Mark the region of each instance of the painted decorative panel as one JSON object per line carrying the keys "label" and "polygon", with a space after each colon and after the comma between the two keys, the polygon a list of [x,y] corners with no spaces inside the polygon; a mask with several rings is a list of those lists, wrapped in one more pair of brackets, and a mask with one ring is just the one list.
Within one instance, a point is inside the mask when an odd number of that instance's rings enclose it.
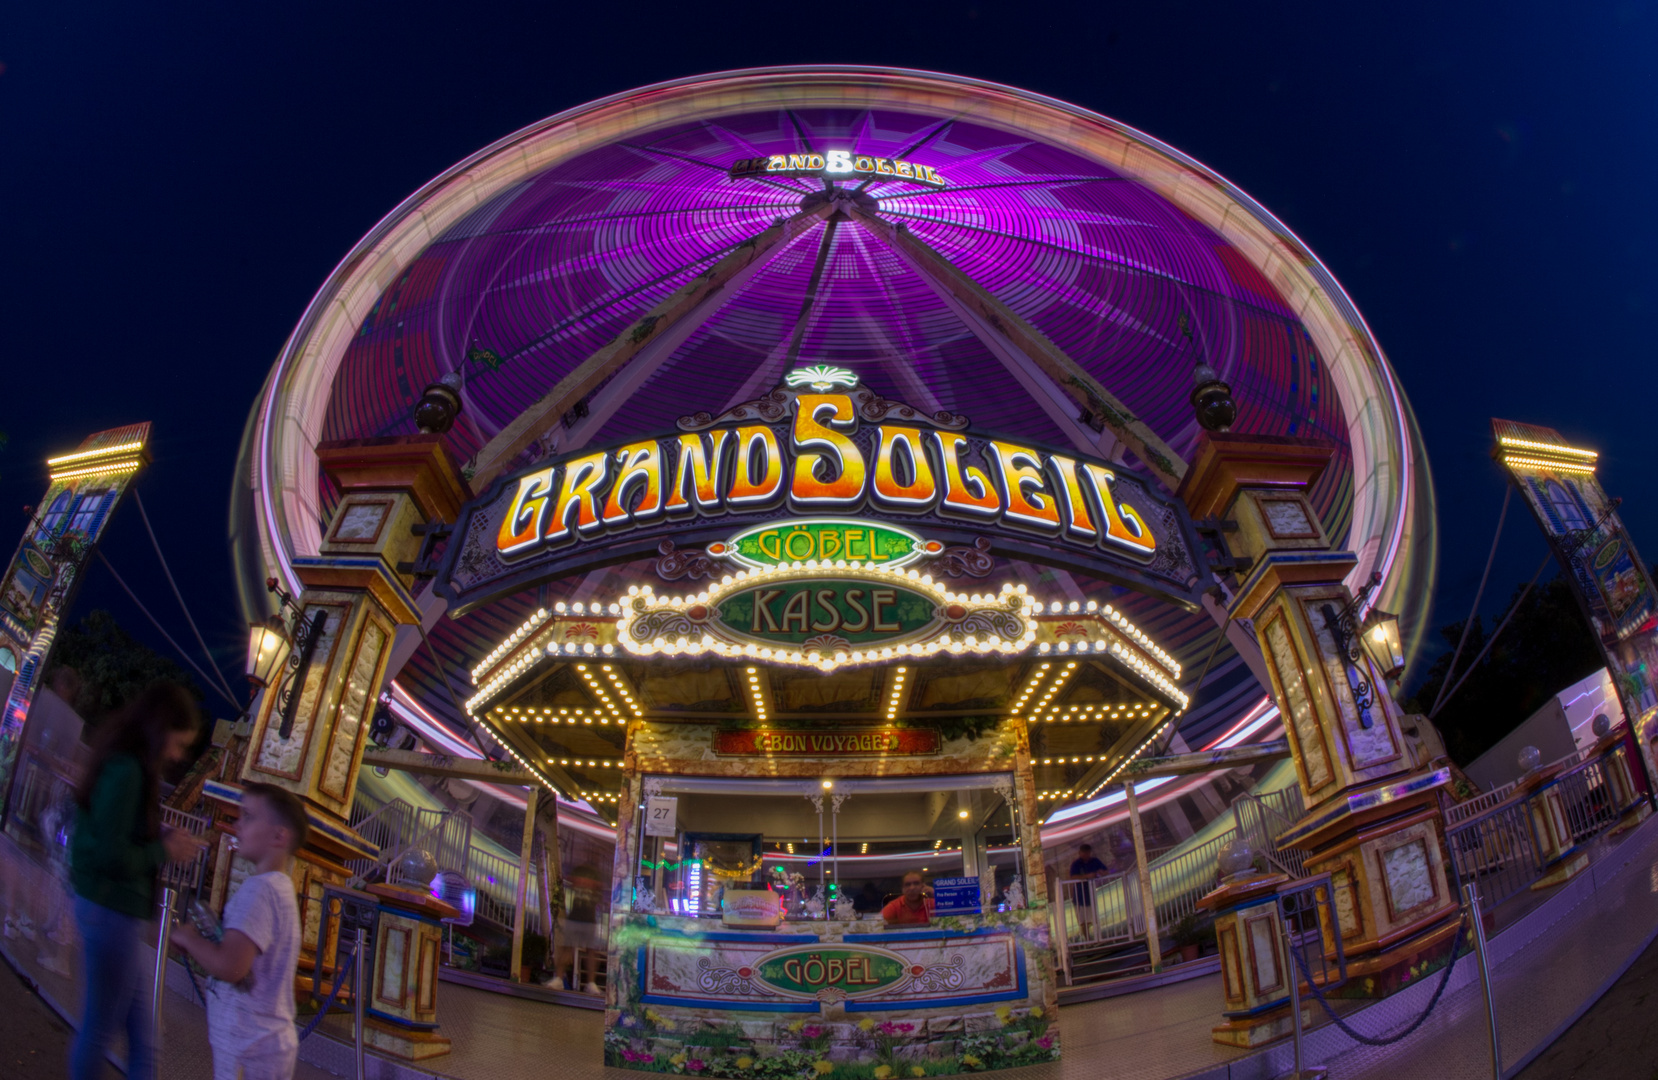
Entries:
{"label": "painted decorative panel", "polygon": [[843,942],[820,941],[815,935],[745,934],[653,935],[640,948],[641,1000],[648,1003],[750,1011],[820,1013],[820,1003],[841,1003],[847,1012],[895,1010],[1019,1000],[1027,996],[1024,947],[1010,930],[957,934],[944,931],[849,935]]}
{"label": "painted decorative panel", "polygon": [[1395,916],[1433,901],[1437,894],[1427,850],[1425,838],[1418,838],[1383,851],[1380,855],[1391,913]]}
{"label": "painted decorative panel", "polygon": [[318,786],[321,791],[342,800],[346,797],[352,761],[361,735],[375,700],[381,656],[388,637],[387,631],[377,623],[369,620],[359,641],[338,707]]}
{"label": "painted decorative panel", "polygon": [[1256,501],[1273,538],[1288,539],[1317,538],[1318,530],[1310,520],[1304,506],[1299,500],[1279,498],[1260,498]]}
{"label": "painted decorative panel", "polygon": [[390,499],[351,502],[342,510],[334,525],[331,541],[338,543],[372,544],[377,540],[393,505]]}
{"label": "painted decorative panel", "polygon": [[407,965],[411,941],[411,929],[404,927],[387,927],[382,920],[375,992],[376,1001],[397,1009],[402,1009],[406,999]]}
{"label": "painted decorative panel", "polygon": [[1322,733],[1303,673],[1298,653],[1289,635],[1287,616],[1281,613],[1266,628],[1262,635],[1268,646],[1267,653],[1282,692],[1280,704],[1289,712],[1297,746],[1301,752],[1301,766],[1310,789],[1315,791],[1329,784],[1334,779]]}
{"label": "painted decorative panel", "polygon": [[1283,988],[1283,978],[1278,950],[1278,921],[1274,915],[1266,914],[1244,919],[1254,991],[1257,996],[1265,996]]}
{"label": "painted decorative panel", "polygon": [[1363,929],[1362,914],[1351,869],[1345,867],[1332,873],[1332,889],[1337,920],[1344,940],[1351,939],[1361,934]]}
{"label": "painted decorative panel", "polygon": [[1218,934],[1218,943],[1221,956],[1225,998],[1230,1003],[1238,1003],[1244,1000],[1244,992],[1241,957],[1238,942],[1236,925],[1222,927]]}

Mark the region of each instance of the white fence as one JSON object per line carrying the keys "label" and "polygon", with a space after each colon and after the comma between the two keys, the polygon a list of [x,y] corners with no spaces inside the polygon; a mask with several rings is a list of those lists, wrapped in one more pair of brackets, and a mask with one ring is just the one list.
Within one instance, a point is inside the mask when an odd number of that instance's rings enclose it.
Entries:
{"label": "white fence", "polygon": [[[377,845],[381,851],[379,859],[347,861],[359,884],[379,877],[396,884],[404,878],[400,863],[406,853],[422,850],[430,852],[440,869],[461,871],[477,892],[476,915],[504,927],[512,927],[516,909],[519,863],[478,846],[473,840],[474,822],[467,811],[418,808],[396,799],[383,803],[359,791],[350,816],[352,827],[365,839]],[[525,932],[544,934],[539,864],[532,866],[526,893]]]}

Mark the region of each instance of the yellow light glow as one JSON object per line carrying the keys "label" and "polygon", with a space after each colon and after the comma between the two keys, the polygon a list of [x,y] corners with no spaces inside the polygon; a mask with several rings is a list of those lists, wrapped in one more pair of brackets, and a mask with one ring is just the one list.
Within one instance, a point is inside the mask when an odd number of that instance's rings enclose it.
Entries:
{"label": "yellow light glow", "polygon": [[91,449],[47,459],[46,463],[49,467],[67,463],[101,457],[114,457],[142,450],[143,446],[142,441],[135,441],[114,446]]}
{"label": "yellow light glow", "polygon": [[53,482],[68,479],[105,475],[122,474],[131,472],[139,468],[139,462],[135,461],[100,466],[95,466],[50,473],[50,478]]}
{"label": "yellow light glow", "polygon": [[1514,454],[1504,454],[1503,459],[1504,465],[1552,471],[1586,474],[1595,473],[1595,465],[1543,460]]}
{"label": "yellow light glow", "polygon": [[1598,452],[1559,444],[1539,442],[1506,436],[1501,436],[1498,441],[1503,447],[1511,446],[1579,457],[1589,460],[1598,459]]}

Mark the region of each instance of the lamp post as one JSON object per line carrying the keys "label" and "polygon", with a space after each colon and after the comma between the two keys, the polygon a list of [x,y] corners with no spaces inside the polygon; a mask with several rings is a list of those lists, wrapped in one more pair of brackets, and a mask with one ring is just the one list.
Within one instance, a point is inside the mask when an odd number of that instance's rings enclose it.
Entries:
{"label": "lamp post", "polygon": [[319,609],[311,620],[305,620],[303,611],[278,584],[274,577],[266,581],[267,589],[277,597],[282,612],[291,614],[291,626],[285,625],[281,614],[274,614],[263,622],[251,624],[247,662],[247,673],[250,680],[263,689],[275,689],[285,667],[289,672],[285,681],[287,687],[280,700],[280,725],[277,732],[282,739],[290,738],[300,695],[317,645],[327,625],[327,613]]}
{"label": "lamp post", "polygon": [[286,660],[293,644],[286,628],[279,616],[273,615],[262,622],[251,624],[246,671],[249,680],[261,689],[269,688]]}
{"label": "lamp post", "polygon": [[1364,621],[1362,631],[1364,645],[1372,661],[1384,679],[1396,679],[1404,671],[1405,663],[1399,629],[1398,616],[1373,606]]}

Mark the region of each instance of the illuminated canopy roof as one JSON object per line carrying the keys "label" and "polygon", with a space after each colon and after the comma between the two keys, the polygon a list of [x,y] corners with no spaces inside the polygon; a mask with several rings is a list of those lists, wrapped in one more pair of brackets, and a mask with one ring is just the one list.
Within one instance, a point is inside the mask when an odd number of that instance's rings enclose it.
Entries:
{"label": "illuminated canopy roof", "polygon": [[[288,343],[257,406],[241,472],[239,549],[250,584],[273,572],[295,587],[290,559],[315,552],[332,499],[315,464],[317,441],[413,433],[412,409],[427,384],[456,372],[464,405],[448,445],[484,481],[543,457],[673,428],[678,417],[752,400],[807,363],[845,367],[879,395],[968,418],[975,427],[1107,459],[1172,488],[1198,433],[1188,398],[1200,359],[1230,384],[1241,411],[1234,431],[1328,438],[1340,448],[1311,497],[1330,534],[1360,555],[1355,581],[1383,572],[1382,603],[1411,615],[1432,578],[1431,489],[1410,410],[1378,346],[1336,281],[1282,224],[1215,173],[1135,130],[1061,102],[966,79],[897,70],[791,68],[721,74],[654,86],[583,106],[501,140],[433,181],[390,214],[334,271]],[[542,586],[433,627],[432,641],[453,671],[470,669],[539,606],[620,591],[643,563]],[[1215,638],[1214,620],[1063,569],[1004,566],[1046,595],[1115,603],[1175,653],[1193,679]],[[1261,689],[1237,658],[1223,653],[1190,714],[1201,726],[1225,723],[1260,701]],[[431,713],[452,715],[451,697],[424,652],[408,659],[399,683]],[[714,301],[657,325],[651,313],[706,272],[735,265]],[[607,347],[629,355],[550,415],[542,398]],[[840,150],[869,159],[870,173],[835,178],[839,207],[826,206],[825,179],[808,158]],[[876,172],[879,159],[928,167],[944,185]]]}

